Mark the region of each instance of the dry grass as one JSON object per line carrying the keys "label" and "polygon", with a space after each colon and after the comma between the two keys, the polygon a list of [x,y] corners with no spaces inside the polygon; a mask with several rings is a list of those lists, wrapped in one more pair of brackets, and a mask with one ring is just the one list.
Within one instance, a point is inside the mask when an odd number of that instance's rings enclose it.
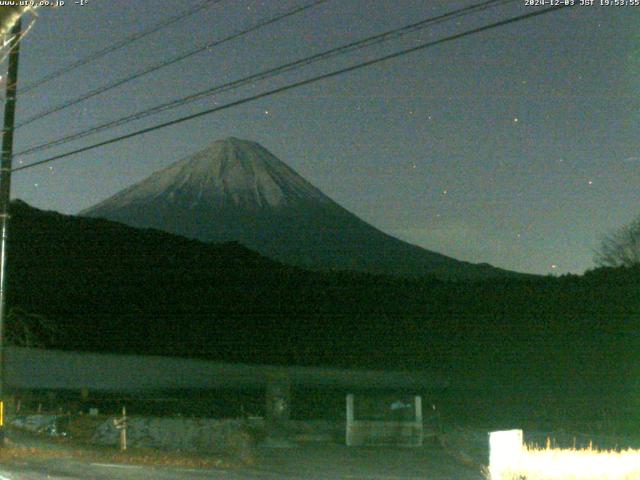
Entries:
{"label": "dry grass", "polygon": [[210,457],[182,452],[164,452],[156,450],[146,449],[132,449],[124,452],[104,449],[105,450],[79,450],[75,451],[75,457],[93,462],[104,463],[116,463],[137,465],[182,467],[195,468],[229,468],[239,463],[229,458],[217,457]]}
{"label": "dry grass", "polygon": [[57,458],[61,456],[60,452],[46,449],[42,449],[35,447],[29,447],[20,445],[16,445],[7,441],[0,449],[0,464],[10,463],[13,461],[36,457],[44,459],[49,458]]}
{"label": "dry grass", "polygon": [[640,480],[640,450],[627,450],[619,451],[595,449],[591,446],[584,449],[564,449],[552,448],[548,445],[543,448],[528,446],[524,447],[521,455],[514,462],[514,467],[508,472],[504,472],[498,480]]}
{"label": "dry grass", "polygon": [[97,463],[117,463],[131,465],[162,466],[188,468],[230,468],[251,463],[252,458],[232,455],[210,455],[187,452],[134,448],[126,451],[120,451],[114,448],[93,446],[69,439],[46,439],[45,443],[40,436],[28,436],[39,440],[37,446],[29,445],[29,442],[13,442],[7,439],[4,446],[0,450],[0,464],[29,460],[43,460],[55,458],[71,458],[83,461]]}

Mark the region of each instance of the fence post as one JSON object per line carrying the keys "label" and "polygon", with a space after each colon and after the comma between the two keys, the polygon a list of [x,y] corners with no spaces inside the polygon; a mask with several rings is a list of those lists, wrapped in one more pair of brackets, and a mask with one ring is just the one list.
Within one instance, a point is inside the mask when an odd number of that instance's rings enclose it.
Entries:
{"label": "fence post", "polygon": [[355,418],[354,413],[354,395],[349,393],[346,397],[346,446],[353,446],[353,426]]}
{"label": "fence post", "polygon": [[127,424],[126,413],[126,409],[123,405],[122,412],[122,428],[120,434],[120,444],[122,452],[127,450]]}
{"label": "fence post", "polygon": [[497,480],[510,479],[510,476],[504,476],[510,471],[514,471],[520,460],[523,450],[523,430],[510,430],[508,431],[498,431],[489,433],[490,458],[489,471],[491,480]]}
{"label": "fence post", "polygon": [[114,419],[113,422],[115,428],[119,430],[120,446],[121,451],[127,451],[127,424],[126,409],[123,405],[122,412],[122,417],[119,419]]}

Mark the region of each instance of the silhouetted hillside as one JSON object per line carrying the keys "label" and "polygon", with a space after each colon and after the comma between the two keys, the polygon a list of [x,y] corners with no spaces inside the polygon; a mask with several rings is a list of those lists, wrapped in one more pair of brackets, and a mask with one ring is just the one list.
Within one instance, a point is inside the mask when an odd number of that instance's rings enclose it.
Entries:
{"label": "silhouetted hillside", "polygon": [[624,385],[631,381],[640,348],[638,321],[640,317],[640,269],[598,269],[583,276],[457,283],[432,279],[412,280],[348,272],[310,272],[276,263],[237,244],[208,244],[152,230],[140,230],[105,220],[74,217],[36,210],[19,201],[12,205],[10,256],[10,304],[49,317],[57,326],[56,346],[71,349],[185,355],[244,362],[408,368],[428,367],[469,379],[489,379],[497,384],[549,383],[563,386]]}
{"label": "silhouetted hillside", "polygon": [[484,279],[500,277],[514,278],[527,276],[487,265],[465,262],[404,242],[377,229],[336,203],[257,143],[231,137],[214,143],[207,148],[177,162],[84,211],[80,215],[117,221],[139,228],[150,227],[183,236],[209,242],[237,241],[260,253],[288,264],[319,271],[345,270],[416,277],[434,274],[447,279]]}

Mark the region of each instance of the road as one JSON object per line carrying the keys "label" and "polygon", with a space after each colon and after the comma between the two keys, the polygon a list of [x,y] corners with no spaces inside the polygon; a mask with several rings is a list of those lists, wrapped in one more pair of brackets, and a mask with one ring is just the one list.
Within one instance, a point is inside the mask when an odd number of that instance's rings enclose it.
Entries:
{"label": "road", "polygon": [[92,463],[71,457],[37,458],[33,457],[14,459],[0,465],[0,480],[148,480],[205,480],[301,479],[315,480],[483,480],[481,474],[458,464],[435,445],[416,449],[386,448],[350,448],[340,445],[310,445],[302,447],[282,449],[258,448],[255,453],[255,466],[249,467],[222,469],[202,469],[140,466],[106,463]]}

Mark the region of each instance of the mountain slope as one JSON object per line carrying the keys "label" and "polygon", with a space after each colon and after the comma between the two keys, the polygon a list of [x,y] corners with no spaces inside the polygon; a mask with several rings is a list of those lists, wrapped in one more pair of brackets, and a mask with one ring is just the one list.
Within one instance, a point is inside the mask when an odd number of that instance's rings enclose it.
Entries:
{"label": "mountain slope", "polygon": [[[640,350],[638,330],[640,273],[637,269],[605,269],[580,277],[541,277],[523,280],[497,279],[478,282],[444,282],[431,279],[414,280],[348,272],[311,272],[273,262],[237,244],[209,244],[150,229],[138,229],[106,220],[75,217],[37,210],[21,202],[12,202],[9,240],[8,305],[49,319],[55,328],[55,342],[46,344],[64,349],[205,357],[233,362],[311,365],[364,366],[371,368],[423,368],[428,365],[455,372],[483,372],[494,384],[501,368],[507,382],[518,378],[530,386],[534,369],[544,381],[564,371],[574,383],[578,361],[581,373],[591,376],[591,387],[616,371],[631,375]],[[630,361],[629,368],[620,365],[620,358]]]}
{"label": "mountain slope", "polygon": [[[438,371],[456,383],[442,403],[452,412],[465,412],[464,418],[495,423],[495,399],[502,399],[505,415],[497,420],[509,424],[530,421],[539,426],[540,415],[527,409],[556,398],[553,411],[564,412],[583,412],[586,427],[593,424],[593,405],[604,402],[620,417],[620,425],[637,432],[638,396],[631,390],[637,385],[640,344],[640,269],[599,269],[583,276],[541,277],[525,280],[497,279],[480,282],[444,282],[431,279],[414,280],[348,272],[309,272],[273,262],[237,244],[209,244],[150,229],[138,229],[106,220],[76,217],[37,210],[21,202],[12,202],[8,256],[8,307],[43,316],[53,324],[55,336],[46,346],[71,350],[199,357],[237,363],[329,366]],[[589,398],[573,396],[581,388]],[[489,405],[481,418],[478,405]],[[612,422],[609,409],[603,421]],[[317,405],[313,388],[309,399]],[[5,334],[11,330],[11,322],[7,322]],[[522,418],[511,417],[521,411]]]}
{"label": "mountain slope", "polygon": [[177,162],[79,214],[84,216],[105,218],[138,227],[150,227],[204,241],[237,241],[271,258],[301,267],[324,270],[349,270],[409,276],[434,274],[451,278],[482,278],[514,274],[485,265],[476,265],[454,259],[404,242],[382,232],[340,206],[257,143],[231,138],[213,143],[209,148]]}

